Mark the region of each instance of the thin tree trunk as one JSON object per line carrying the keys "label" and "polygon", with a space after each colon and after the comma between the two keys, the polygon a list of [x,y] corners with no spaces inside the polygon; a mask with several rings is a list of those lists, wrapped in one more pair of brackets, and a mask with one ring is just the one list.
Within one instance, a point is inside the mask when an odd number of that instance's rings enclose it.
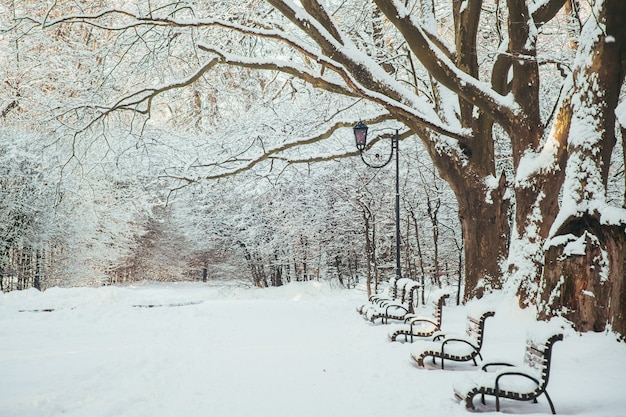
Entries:
{"label": "thin tree trunk", "polygon": [[369,216],[364,207],[362,213],[364,222],[365,232],[365,241],[366,263],[366,286],[368,299],[371,297],[372,293],[371,283],[372,281],[371,266],[372,246],[370,238],[370,229]]}
{"label": "thin tree trunk", "polygon": [[422,290],[421,295],[421,300],[423,306],[425,303],[425,279],[424,260],[422,252],[421,244],[420,239],[419,226],[415,212],[412,208],[409,212],[414,224],[415,233],[417,245],[417,249],[421,275],[420,282]]}

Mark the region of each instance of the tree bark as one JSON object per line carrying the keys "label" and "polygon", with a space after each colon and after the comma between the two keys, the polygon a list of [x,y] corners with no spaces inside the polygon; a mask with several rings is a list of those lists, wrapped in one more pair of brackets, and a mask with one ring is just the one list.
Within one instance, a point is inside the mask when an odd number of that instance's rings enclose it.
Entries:
{"label": "tree bark", "polygon": [[476,182],[461,191],[465,192],[457,194],[459,205],[459,217],[461,222],[464,239],[465,274],[466,278],[464,296],[464,302],[474,297],[481,298],[486,290],[498,289],[502,287],[502,264],[507,258],[510,229],[508,220],[509,200],[503,195],[506,193],[505,178],[503,174],[499,180],[497,188],[489,191],[485,190],[484,184]]}
{"label": "tree bark", "polygon": [[541,299],[539,311],[539,319],[547,319],[556,315],[561,315],[570,320],[578,331],[605,331],[608,323],[613,330],[622,335],[626,335],[626,272],[624,266],[626,259],[626,232],[623,226],[604,226],[591,217],[569,221],[567,232],[571,232],[570,239],[560,244],[552,246],[545,253],[545,268],[541,284]]}
{"label": "tree bark", "polygon": [[611,207],[605,202],[610,160],[616,142],[615,131],[615,111],[624,77],[624,56],[626,52],[626,3],[608,0],[598,3],[594,18],[585,25],[580,43],[578,65],[574,70],[572,99],[569,105],[572,115],[569,128],[568,161],[563,192],[562,214],[555,221],[552,244],[545,253],[545,264],[541,286],[541,304],[540,317],[545,318],[557,315],[565,316],[581,331],[603,331],[609,325],[622,335],[626,335],[626,269],[624,264],[626,256],[626,213],[618,208]]}

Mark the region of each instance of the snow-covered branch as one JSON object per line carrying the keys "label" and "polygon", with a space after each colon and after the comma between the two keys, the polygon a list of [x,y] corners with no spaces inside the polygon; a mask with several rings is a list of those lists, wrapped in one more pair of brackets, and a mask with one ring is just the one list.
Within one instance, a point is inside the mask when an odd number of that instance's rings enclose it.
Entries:
{"label": "snow-covered branch", "polygon": [[219,62],[219,58],[214,58],[190,76],[185,79],[165,84],[155,87],[147,87],[133,92],[119,99],[110,106],[84,106],[80,108],[72,108],[63,114],[67,114],[75,112],[79,110],[88,108],[98,111],[98,114],[78,131],[84,131],[88,129],[99,121],[116,111],[127,110],[146,115],[150,114],[154,98],[166,92],[188,86],[195,82]]}
{"label": "snow-covered branch", "polygon": [[519,108],[511,98],[497,93],[486,84],[467,74],[457,67],[446,52],[441,50],[435,43],[430,40],[432,33],[427,34],[421,26],[415,22],[408,10],[399,2],[392,0],[375,0],[375,2],[387,17],[402,34],[415,55],[428,70],[431,75],[445,86],[461,96],[466,100],[485,111],[504,125],[510,120],[519,116]]}
{"label": "snow-covered branch", "polygon": [[281,62],[274,59],[249,58],[241,56],[236,56],[201,43],[197,47],[204,51],[218,55],[221,63],[229,65],[261,70],[270,70],[282,72],[305,81],[318,88],[334,93],[349,96],[356,96],[355,92],[345,86],[332,81],[321,75],[317,75],[303,66],[299,66],[289,62]]}
{"label": "snow-covered branch", "polygon": [[[280,155],[290,150],[322,142],[330,137],[339,130],[353,127],[357,121],[351,120],[349,121],[339,121],[329,126],[323,131],[312,136],[291,142],[285,143],[279,146],[269,149],[264,149],[263,153],[257,157],[247,160],[246,163],[234,169],[226,170],[220,173],[193,178],[184,176],[174,175],[168,175],[167,177],[188,183],[192,183],[205,180],[212,180],[231,177],[251,170],[262,162],[277,160],[282,161],[288,165],[318,162],[351,157],[358,155],[357,151],[331,155],[315,156],[308,158],[294,160]],[[366,123],[373,125],[394,119],[389,113],[384,113],[366,120]],[[195,165],[194,168],[204,168],[209,167],[209,165]],[[377,142],[375,138],[369,145],[370,147]],[[217,164],[211,164],[210,167],[215,167]]]}

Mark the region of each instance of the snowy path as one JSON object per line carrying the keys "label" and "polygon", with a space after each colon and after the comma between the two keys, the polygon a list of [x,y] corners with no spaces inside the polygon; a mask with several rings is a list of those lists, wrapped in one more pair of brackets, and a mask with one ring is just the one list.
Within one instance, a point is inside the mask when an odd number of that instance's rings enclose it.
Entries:
{"label": "snowy path", "polygon": [[[452,398],[453,380],[464,372],[476,372],[474,367],[462,366],[453,371],[427,371],[414,368],[409,357],[410,345],[387,342],[387,327],[368,325],[354,310],[364,300],[361,292],[334,291],[311,284],[264,290],[243,290],[192,285],[148,285],[135,288],[53,289],[42,294],[32,290],[0,296],[0,416],[10,417],[74,416],[79,417],[181,416],[242,417],[246,416],[297,417],[452,416],[469,414]],[[626,416],[626,399],[623,386],[626,381],[626,348],[603,335],[571,336],[555,348],[555,369],[550,392],[560,415]],[[485,352],[512,358],[523,350],[523,333],[506,325],[504,318],[491,324]],[[506,401],[503,412],[509,415],[550,415],[545,400],[537,405]],[[460,308],[448,308],[446,317],[451,327],[462,328],[465,311]],[[609,379],[608,393],[601,394],[600,375]],[[601,397],[586,402],[583,393],[596,390]],[[511,320],[517,309],[503,309],[498,314]],[[54,307],[52,312],[19,312]],[[137,308],[137,304],[157,304],[163,307]],[[525,323],[526,317],[518,317],[519,323]],[[166,307],[191,302],[196,304]]]}

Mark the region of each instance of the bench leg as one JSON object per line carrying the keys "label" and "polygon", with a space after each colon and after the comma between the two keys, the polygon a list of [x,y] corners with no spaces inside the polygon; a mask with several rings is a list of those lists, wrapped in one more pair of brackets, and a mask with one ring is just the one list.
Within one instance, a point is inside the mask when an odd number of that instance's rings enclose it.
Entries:
{"label": "bench leg", "polygon": [[552,401],[550,397],[546,391],[544,391],[544,393],[548,401],[551,411],[553,415],[556,415],[555,409]]}

